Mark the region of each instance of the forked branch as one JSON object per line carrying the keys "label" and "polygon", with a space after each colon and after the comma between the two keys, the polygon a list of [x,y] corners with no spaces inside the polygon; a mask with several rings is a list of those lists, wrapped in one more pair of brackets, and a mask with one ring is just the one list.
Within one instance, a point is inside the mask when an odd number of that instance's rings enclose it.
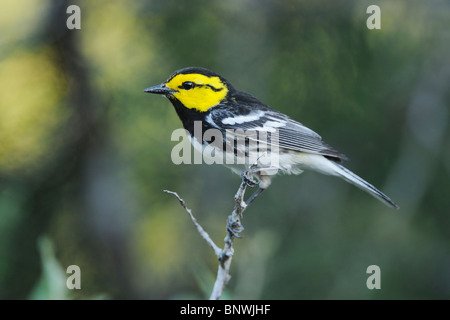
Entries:
{"label": "forked branch", "polygon": [[234,197],[235,203],[234,209],[231,215],[227,219],[225,243],[223,249],[219,248],[214,242],[209,235],[196,220],[191,211],[186,205],[185,201],[175,192],[167,190],[164,190],[164,192],[174,195],[179,201],[181,205],[187,212],[198,231],[203,238],[214,251],[219,261],[219,263],[216,280],[209,300],[216,300],[220,298],[226,285],[230,279],[230,270],[232,258],[234,253],[233,244],[234,238],[240,238],[240,234],[244,229],[241,222],[243,217],[243,213],[248,206],[244,200],[245,191],[248,186],[252,187],[258,183],[253,180],[254,165],[247,170],[243,171],[242,176],[242,181],[238,190]]}

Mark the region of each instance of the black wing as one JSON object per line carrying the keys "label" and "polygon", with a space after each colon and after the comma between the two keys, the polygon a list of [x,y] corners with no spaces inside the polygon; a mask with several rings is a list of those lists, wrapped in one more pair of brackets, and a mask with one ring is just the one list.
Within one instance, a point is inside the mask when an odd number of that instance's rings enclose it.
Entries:
{"label": "black wing", "polygon": [[[347,160],[346,156],[322,141],[321,136],[293,119],[264,105],[255,98],[250,96],[252,99],[243,104],[243,101],[239,101],[237,110],[230,111],[229,106],[225,108],[220,107],[211,109],[210,114],[206,117],[206,121],[213,127],[234,130],[240,129],[245,131],[249,130],[253,131],[266,132],[269,137],[276,131],[278,134],[278,139],[279,147],[290,150],[323,155],[330,158],[335,161]],[[256,108],[255,102],[259,102]],[[251,135],[255,137],[260,135]]]}

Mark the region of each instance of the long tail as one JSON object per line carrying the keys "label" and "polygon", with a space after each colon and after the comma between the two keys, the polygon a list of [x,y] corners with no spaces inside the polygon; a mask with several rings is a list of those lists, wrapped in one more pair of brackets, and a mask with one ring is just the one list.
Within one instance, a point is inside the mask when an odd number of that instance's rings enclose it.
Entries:
{"label": "long tail", "polygon": [[367,192],[371,195],[379,200],[385,204],[396,209],[400,207],[391,200],[391,199],[384,194],[373,186],[349,170],[339,164],[335,162],[332,162],[336,168],[336,172],[338,176],[339,176],[348,182]]}

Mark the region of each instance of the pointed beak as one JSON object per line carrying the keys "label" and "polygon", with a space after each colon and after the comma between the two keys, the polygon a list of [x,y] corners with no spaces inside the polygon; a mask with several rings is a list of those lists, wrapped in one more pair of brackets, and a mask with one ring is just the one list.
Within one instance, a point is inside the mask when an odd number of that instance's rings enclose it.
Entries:
{"label": "pointed beak", "polygon": [[150,87],[144,90],[144,92],[150,93],[157,94],[169,95],[177,91],[169,88],[163,83],[152,87]]}

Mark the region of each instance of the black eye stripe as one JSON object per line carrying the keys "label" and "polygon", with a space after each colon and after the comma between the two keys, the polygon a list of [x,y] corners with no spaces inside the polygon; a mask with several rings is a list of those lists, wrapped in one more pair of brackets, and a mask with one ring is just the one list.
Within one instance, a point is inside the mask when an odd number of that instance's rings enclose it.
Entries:
{"label": "black eye stripe", "polygon": [[185,81],[187,82],[183,82],[180,86],[177,86],[181,89],[188,90],[192,89],[196,87],[204,87],[204,86],[208,87],[212,90],[216,92],[223,90],[223,88],[216,88],[213,86],[209,84],[205,85],[201,84],[197,84],[193,82],[189,81]]}
{"label": "black eye stripe", "polygon": [[213,86],[208,84],[209,85],[205,85],[207,86],[213,90],[213,91],[218,92],[224,89],[223,88],[223,87],[218,89]]}

